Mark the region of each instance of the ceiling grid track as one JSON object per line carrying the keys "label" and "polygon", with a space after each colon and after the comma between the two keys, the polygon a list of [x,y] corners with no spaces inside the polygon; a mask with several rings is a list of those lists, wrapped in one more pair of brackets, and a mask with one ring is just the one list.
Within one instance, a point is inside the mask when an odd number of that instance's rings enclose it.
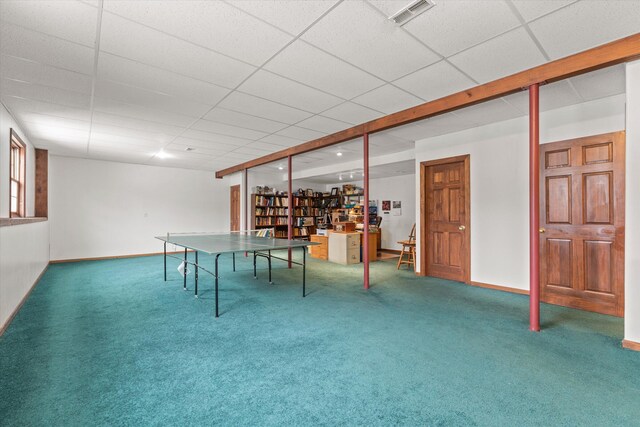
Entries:
{"label": "ceiling grid track", "polygon": [[100,50],[100,44],[102,20],[103,8],[103,4],[104,0],[99,0],[97,14],[97,21],[95,42],[95,46],[92,82],[89,109],[90,107],[90,118],[87,145],[87,155],[89,152],[93,127],[93,119],[94,111],[95,93],[98,70],[98,65]]}

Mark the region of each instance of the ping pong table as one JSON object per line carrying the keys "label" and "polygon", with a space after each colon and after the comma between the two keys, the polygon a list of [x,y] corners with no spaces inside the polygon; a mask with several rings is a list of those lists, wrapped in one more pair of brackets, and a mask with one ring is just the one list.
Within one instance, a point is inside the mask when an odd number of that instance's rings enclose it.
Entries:
{"label": "ping pong table", "polygon": [[[200,270],[212,275],[215,280],[215,317],[219,317],[219,304],[218,300],[219,282],[219,257],[223,254],[232,253],[233,271],[236,272],[235,253],[253,253],[253,262],[254,278],[257,279],[257,273],[256,262],[257,258],[264,258],[268,260],[269,281],[272,285],[272,259],[281,260],[302,266],[302,296],[306,297],[306,252],[308,247],[318,243],[300,240],[292,240],[268,237],[264,237],[260,231],[250,230],[250,231],[223,233],[219,234],[213,233],[169,233],[165,236],[156,236],[156,238],[164,242],[164,281],[167,281],[167,257],[174,258],[182,261],[186,270],[188,264],[194,266],[195,272],[195,296],[198,297],[198,275]],[[302,248],[302,263],[273,255],[271,251],[292,250],[296,248]],[[199,252],[215,256],[213,272],[197,262]],[[167,243],[184,249],[184,258],[172,255],[167,253]],[[194,261],[189,260],[187,255],[189,250],[194,252]],[[186,291],[187,274],[184,270],[183,287]]]}

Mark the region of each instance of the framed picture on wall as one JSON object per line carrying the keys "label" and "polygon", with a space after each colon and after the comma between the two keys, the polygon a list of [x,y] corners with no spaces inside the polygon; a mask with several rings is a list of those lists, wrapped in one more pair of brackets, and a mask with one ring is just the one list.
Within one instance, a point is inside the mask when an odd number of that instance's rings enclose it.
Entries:
{"label": "framed picture on wall", "polygon": [[390,211],[391,209],[391,201],[389,200],[383,200],[382,203],[382,211]]}
{"label": "framed picture on wall", "polygon": [[337,187],[333,187],[331,190],[331,196],[337,196],[339,191],[339,188]]}
{"label": "framed picture on wall", "polygon": [[310,197],[313,197],[314,193],[313,189],[307,189],[306,191],[306,195]]}

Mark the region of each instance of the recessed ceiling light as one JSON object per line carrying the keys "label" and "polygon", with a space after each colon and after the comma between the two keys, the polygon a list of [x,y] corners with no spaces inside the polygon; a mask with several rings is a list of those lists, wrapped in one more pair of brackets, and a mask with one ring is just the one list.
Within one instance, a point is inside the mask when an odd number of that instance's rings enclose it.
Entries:
{"label": "recessed ceiling light", "polygon": [[283,166],[278,166],[279,171],[280,170],[283,170],[284,169]]}
{"label": "recessed ceiling light", "polygon": [[342,179],[342,175],[339,175],[339,180],[342,181],[343,177]]}
{"label": "recessed ceiling light", "polygon": [[342,156],[343,153],[342,152],[338,152],[337,154],[336,152],[337,156]]}
{"label": "recessed ceiling light", "polygon": [[350,175],[350,179],[353,179],[354,176],[352,172]]}
{"label": "recessed ceiling light", "polygon": [[158,158],[163,159],[173,157],[170,154],[162,150],[156,154],[157,159]]}

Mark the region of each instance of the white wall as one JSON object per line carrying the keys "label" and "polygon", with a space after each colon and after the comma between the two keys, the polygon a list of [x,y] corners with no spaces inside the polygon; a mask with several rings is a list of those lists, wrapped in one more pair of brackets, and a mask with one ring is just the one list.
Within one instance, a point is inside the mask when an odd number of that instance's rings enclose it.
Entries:
{"label": "white wall", "polygon": [[[479,282],[528,290],[528,117],[520,118],[417,141],[415,149],[416,155],[415,200],[416,218],[420,218],[420,162],[466,154],[470,154],[471,192],[471,280]],[[621,130],[625,129],[625,95],[612,97],[542,113],[540,123],[540,139],[542,143]],[[421,255],[418,244],[418,260]]]}
{"label": "white wall", "polygon": [[[4,328],[6,323],[41,273],[47,266],[49,259],[49,222],[42,222],[0,227],[0,331]],[[26,177],[27,182],[26,195],[26,214],[31,217],[34,213],[35,189],[35,152],[33,146],[7,110],[4,105],[0,105],[0,217],[9,217],[9,166],[10,128],[14,129],[27,146],[26,161],[27,166]]]}
{"label": "white wall", "polygon": [[20,128],[4,105],[0,103],[0,217],[6,218],[9,217],[9,181],[10,177],[9,166],[10,140],[10,129],[12,128],[26,145],[26,179],[27,183],[26,194],[26,212],[27,216],[33,216],[35,211],[35,151],[34,147]]}
{"label": "white wall", "polygon": [[637,162],[640,157],[640,61],[626,64],[626,89],[627,99],[626,122],[626,193],[625,232],[626,236],[625,245],[625,326],[624,331],[626,340],[640,343],[640,169]]}
{"label": "white wall", "polygon": [[49,217],[51,225],[51,260],[59,260],[162,252],[162,243],[153,237],[171,232],[229,231],[229,180],[215,179],[212,172],[129,164],[57,156],[51,155],[49,165]]}
{"label": "white wall", "polygon": [[49,260],[49,221],[0,227],[0,330],[2,330],[8,320],[48,264]]}

